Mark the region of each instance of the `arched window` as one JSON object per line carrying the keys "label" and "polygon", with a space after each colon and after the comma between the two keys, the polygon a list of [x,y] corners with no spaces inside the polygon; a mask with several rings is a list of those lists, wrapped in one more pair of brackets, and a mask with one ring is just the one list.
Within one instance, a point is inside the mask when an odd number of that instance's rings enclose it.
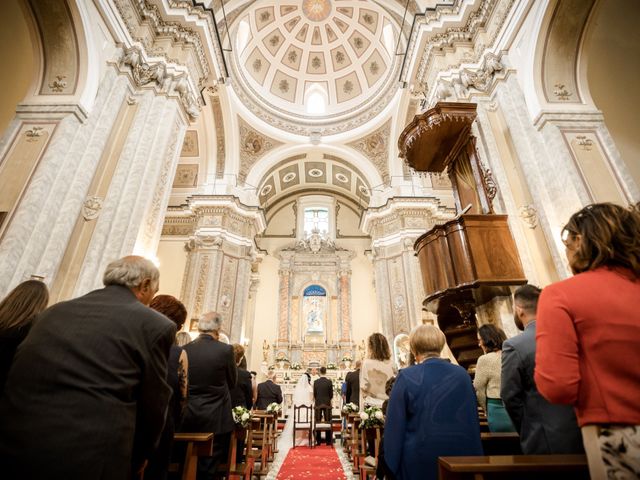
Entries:
{"label": "arched window", "polygon": [[250,28],[249,23],[247,19],[243,19],[240,23],[238,27],[236,42],[236,48],[241,55],[248,43],[250,35]]}
{"label": "arched window", "polygon": [[305,103],[305,109],[308,114],[315,115],[321,115],[326,113],[327,101],[327,94],[325,89],[320,84],[312,84],[306,92]]}

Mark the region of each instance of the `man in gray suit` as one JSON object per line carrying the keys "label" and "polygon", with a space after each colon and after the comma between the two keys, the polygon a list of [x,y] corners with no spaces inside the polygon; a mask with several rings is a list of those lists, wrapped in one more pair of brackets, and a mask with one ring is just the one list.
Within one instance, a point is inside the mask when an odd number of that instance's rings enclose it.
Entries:
{"label": "man in gray suit", "polygon": [[131,256],[109,263],[103,277],[105,288],[93,291],[81,297],[54,305],[40,314],[26,339],[17,351],[0,405],[0,475],[6,479],[97,480],[121,480],[130,478],[142,470],[162,432],[171,390],[166,382],[168,354],[175,337],[175,324],[161,314],[147,307],[158,289],[159,272],[151,262],[141,257]]}
{"label": "man in gray suit", "polygon": [[521,447],[524,454],[574,454],[584,453],[581,434],[572,406],[550,404],[538,393],[534,380],[535,354],[536,347],[535,338],[535,319],[538,300],[541,290],[533,285],[523,285],[514,292],[514,321],[522,333],[503,342],[502,357],[501,398],[520,436]]}

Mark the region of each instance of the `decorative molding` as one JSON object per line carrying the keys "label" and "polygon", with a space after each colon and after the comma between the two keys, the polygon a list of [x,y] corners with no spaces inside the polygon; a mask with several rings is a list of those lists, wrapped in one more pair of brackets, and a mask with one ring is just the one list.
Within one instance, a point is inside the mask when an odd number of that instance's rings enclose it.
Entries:
{"label": "decorative molding", "polygon": [[50,83],[48,85],[52,92],[57,93],[62,93],[66,88],[68,84],[66,80],[66,75],[56,75],[55,80],[54,80]]}
{"label": "decorative molding", "polygon": [[224,119],[219,98],[216,96],[211,99],[215,128],[216,142],[216,178],[223,178],[224,176],[226,161],[226,145],[225,140]]}
{"label": "decorative molding", "polygon": [[537,227],[538,223],[538,219],[537,210],[532,206],[534,205],[526,204],[519,207],[518,212],[520,219],[526,224],[528,228],[533,229]]}
{"label": "decorative molding", "polygon": [[391,127],[391,121],[390,118],[387,122],[372,133],[354,142],[349,143],[348,146],[352,147],[366,156],[376,168],[385,184],[388,184],[390,179],[388,164],[389,148],[389,143]]}
{"label": "decorative molding", "polygon": [[240,150],[240,158],[239,181],[244,182],[254,164],[269,151],[283,144],[282,142],[273,139],[257,131],[248,123],[238,115]]}
{"label": "decorative molding", "polygon": [[94,220],[98,217],[101,210],[103,206],[103,198],[96,196],[88,196],[83,203],[82,208],[82,215],[85,221],[89,221]]}
{"label": "decorative molding", "polygon": [[594,143],[590,138],[588,138],[584,135],[579,135],[577,136],[576,137],[577,143],[580,149],[586,151],[591,151],[593,147]]}
{"label": "decorative molding", "polygon": [[565,86],[565,84],[559,83],[555,83],[553,93],[556,98],[562,101],[569,101],[570,99],[569,97],[573,94],[567,90]]}

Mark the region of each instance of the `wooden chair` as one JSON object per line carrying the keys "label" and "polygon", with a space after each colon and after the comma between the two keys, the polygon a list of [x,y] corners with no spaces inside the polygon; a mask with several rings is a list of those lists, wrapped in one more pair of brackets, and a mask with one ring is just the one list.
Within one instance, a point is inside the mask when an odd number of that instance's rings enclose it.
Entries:
{"label": "wooden chair", "polygon": [[[229,453],[227,463],[219,466],[216,473],[216,478],[222,478],[229,479],[233,477],[238,477],[247,480],[251,480],[255,461],[253,457],[249,454],[252,449],[252,432],[255,426],[260,420],[253,417],[247,428],[243,428],[237,427],[233,430],[231,435]],[[240,439],[246,439],[244,461],[240,463],[237,462],[238,444]]]}
{"label": "wooden chair", "polygon": [[174,445],[182,443],[186,443],[186,451],[183,463],[171,463],[169,466],[169,472],[176,473],[181,473],[180,480],[196,480],[198,457],[211,456],[213,452],[213,433],[174,433]]}
{"label": "wooden chair", "polygon": [[[254,470],[253,475],[259,477],[268,475],[269,469],[269,460],[271,444],[269,439],[270,431],[270,423],[273,418],[273,415],[264,411],[254,411],[252,415],[257,420],[254,424],[251,434],[252,440],[252,444],[251,449],[246,453],[254,458]],[[256,467],[259,463],[259,469]]]}
{"label": "wooden chair", "polygon": [[[329,438],[333,438],[332,406],[328,405],[316,405],[314,408],[314,420],[313,437],[315,442],[318,433],[327,432],[324,434],[329,436]],[[328,417],[329,417],[328,421],[318,421],[319,415],[323,410]]]}
{"label": "wooden chair", "polygon": [[362,430],[358,427],[360,427],[361,420],[359,416],[354,416],[351,431],[351,455],[352,465],[354,473],[359,472],[359,467],[362,458],[366,457],[366,449],[362,451],[361,444],[361,440]]}
{"label": "wooden chair", "polygon": [[[383,431],[381,427],[374,427],[361,430],[360,440],[361,444],[361,451],[364,452],[364,457],[361,457],[359,468],[359,478],[362,480],[366,480],[371,477],[375,479],[382,436]],[[374,455],[372,464],[367,464],[368,454],[368,443],[370,438],[373,438],[374,448]]]}
{"label": "wooden chair", "polygon": [[313,407],[304,405],[298,406],[294,405],[294,409],[293,416],[294,414],[293,431],[293,448],[295,448],[296,434],[297,431],[308,431],[308,436],[309,446],[313,449],[312,433],[313,435]]}
{"label": "wooden chair", "polygon": [[544,478],[544,480],[589,480],[588,464],[585,455],[516,455],[514,456],[476,456],[442,457],[438,458],[439,480],[495,480],[499,479],[538,480]]}

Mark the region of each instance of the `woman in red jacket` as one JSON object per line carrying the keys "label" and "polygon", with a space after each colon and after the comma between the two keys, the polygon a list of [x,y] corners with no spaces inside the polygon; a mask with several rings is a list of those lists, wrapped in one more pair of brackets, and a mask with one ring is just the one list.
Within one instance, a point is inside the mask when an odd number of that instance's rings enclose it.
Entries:
{"label": "woman in red jacket", "polygon": [[562,231],[568,261],[575,276],[544,288],[538,306],[535,380],[539,392],[552,403],[573,404],[582,431],[592,479],[617,478],[640,478],[640,211],[637,207],[628,209],[609,203],[589,205],[573,215]]}

